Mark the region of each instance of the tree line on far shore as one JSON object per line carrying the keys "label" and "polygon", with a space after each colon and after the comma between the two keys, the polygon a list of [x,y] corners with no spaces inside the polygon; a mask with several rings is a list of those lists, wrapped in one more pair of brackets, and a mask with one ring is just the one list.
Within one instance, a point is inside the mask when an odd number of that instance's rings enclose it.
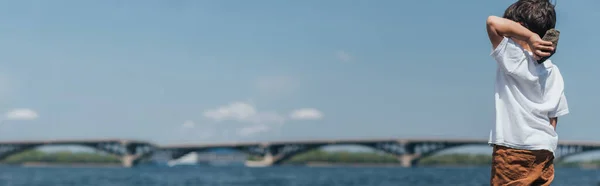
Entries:
{"label": "tree line on far shore", "polygon": [[46,152],[38,150],[30,150],[21,153],[10,156],[2,161],[2,163],[11,164],[19,164],[35,162],[36,163],[50,163],[61,164],[78,163],[101,164],[120,164],[120,159],[116,156],[108,154],[89,152],[76,152],[66,151]]}

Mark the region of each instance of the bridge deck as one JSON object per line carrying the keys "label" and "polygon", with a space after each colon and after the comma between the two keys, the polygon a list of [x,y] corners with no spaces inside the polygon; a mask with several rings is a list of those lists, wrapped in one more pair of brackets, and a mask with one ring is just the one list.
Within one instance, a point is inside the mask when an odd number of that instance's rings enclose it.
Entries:
{"label": "bridge deck", "polygon": [[142,140],[120,139],[77,139],[75,140],[45,140],[13,141],[0,141],[0,145],[38,145],[36,144],[45,145],[43,144],[52,145],[61,145],[66,144],[64,145],[75,144],[87,144],[108,143],[143,143],[152,144],[150,143]]}
{"label": "bridge deck", "polygon": [[[177,144],[160,146],[160,148],[165,149],[188,148],[225,148],[242,147],[257,146],[280,145],[291,145],[295,144],[308,145],[314,144],[318,145],[322,144],[329,145],[334,145],[338,144],[342,145],[349,144],[355,144],[378,143],[388,142],[411,143],[440,143],[463,144],[479,144],[483,145],[488,144],[488,140],[478,139],[453,139],[417,138],[409,138],[405,139],[397,138],[388,138],[386,139],[352,139],[330,140],[309,140],[287,141],[259,142],[241,142],[223,143],[201,144]],[[600,147],[600,142],[586,141],[569,141],[563,140],[559,141],[559,145],[572,145],[583,146]]]}
{"label": "bridge deck", "polygon": [[[485,145],[489,141],[482,139],[458,139],[426,138],[382,138],[380,139],[342,139],[304,140],[275,141],[267,142],[241,142],[201,144],[183,144],[161,145],[153,145],[162,149],[193,148],[225,148],[246,147],[255,146],[290,145],[296,144],[301,145],[309,145],[313,144],[318,145],[336,145],[377,143],[393,142],[404,143],[440,143],[463,144],[480,144]],[[127,143],[154,144],[146,141],[131,139],[77,139],[75,140],[41,140],[19,141],[0,141],[0,145],[66,145],[108,143]],[[600,142],[588,141],[573,141],[561,140],[558,145],[570,145],[594,147],[600,147]]]}

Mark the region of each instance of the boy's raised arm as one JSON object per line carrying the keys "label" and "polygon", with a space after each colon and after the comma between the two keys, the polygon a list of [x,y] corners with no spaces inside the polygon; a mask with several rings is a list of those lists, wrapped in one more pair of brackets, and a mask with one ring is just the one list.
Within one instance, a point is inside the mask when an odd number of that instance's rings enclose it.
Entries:
{"label": "boy's raised arm", "polygon": [[525,41],[529,44],[532,51],[535,54],[539,57],[543,57],[551,55],[550,51],[554,50],[552,42],[543,40],[536,34],[532,32],[520,24],[511,20],[495,16],[489,16],[486,22],[488,35],[494,49],[496,48],[505,37],[509,37],[524,41]]}

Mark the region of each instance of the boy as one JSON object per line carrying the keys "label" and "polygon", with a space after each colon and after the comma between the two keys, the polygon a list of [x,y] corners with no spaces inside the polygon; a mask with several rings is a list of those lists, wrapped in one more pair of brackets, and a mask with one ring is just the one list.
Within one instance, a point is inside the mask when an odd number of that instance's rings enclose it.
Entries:
{"label": "boy", "polygon": [[555,131],[558,117],[568,113],[567,101],[564,92],[564,83],[558,67],[549,60],[537,62],[540,58],[552,55],[554,50],[552,42],[541,40],[546,31],[555,27],[556,15],[553,5],[547,0],[520,0],[507,8],[503,18],[491,16],[487,20],[487,30],[493,49],[491,55],[497,63],[495,94],[496,114],[496,122],[490,133],[490,143],[493,147],[493,158],[490,185],[548,185],[554,180],[554,152],[557,146],[558,137]]}

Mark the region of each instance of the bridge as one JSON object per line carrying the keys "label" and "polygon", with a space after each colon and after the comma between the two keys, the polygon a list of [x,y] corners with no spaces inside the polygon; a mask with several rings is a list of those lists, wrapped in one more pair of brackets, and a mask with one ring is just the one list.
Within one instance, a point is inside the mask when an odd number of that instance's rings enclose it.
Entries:
{"label": "bridge", "polygon": [[129,167],[136,165],[141,160],[152,155],[157,146],[147,142],[135,140],[113,139],[93,139],[89,140],[57,140],[35,141],[22,141],[0,142],[0,161],[12,155],[41,146],[64,145],[75,145],[88,147],[114,155],[118,156],[120,158],[122,166]]}
{"label": "bridge", "polygon": [[[333,145],[357,145],[367,147],[396,156],[402,167],[411,167],[417,164],[421,159],[435,154],[443,150],[470,145],[487,145],[488,140],[472,139],[402,139],[393,138],[389,139],[354,139],[332,140],[281,141],[273,142],[252,142],[234,143],[212,144],[199,144],[177,145],[162,146],[160,149],[164,151],[170,151],[172,159],[177,159],[191,152],[203,152],[211,149],[224,148],[234,149],[245,153],[263,158],[259,161],[250,161],[246,162],[246,166],[270,166],[280,164],[294,156],[302,153],[322,147]],[[556,153],[556,161],[560,161],[570,156],[586,152],[600,149],[600,143],[596,142],[566,141],[560,141]]]}
{"label": "bridge", "polygon": [[[51,145],[74,145],[90,147],[120,157],[123,167],[129,167],[137,165],[141,160],[152,157],[157,152],[167,153],[172,160],[178,159],[192,152],[203,152],[215,149],[233,149],[253,156],[262,157],[260,161],[247,161],[246,166],[269,166],[281,164],[296,155],[330,145],[357,145],[367,147],[396,156],[403,167],[410,167],[415,165],[423,158],[430,156],[447,149],[470,145],[487,145],[487,140],[473,139],[433,139],[429,138],[417,139],[410,139],[390,138],[388,139],[356,139],[322,140],[286,141],[229,143],[215,144],[187,144],[158,146],[146,141],[115,139],[35,141],[24,141],[0,142],[0,160],[12,155],[37,147]],[[600,142],[564,141],[560,141],[556,153],[556,161],[560,161],[570,156],[600,149]]]}

